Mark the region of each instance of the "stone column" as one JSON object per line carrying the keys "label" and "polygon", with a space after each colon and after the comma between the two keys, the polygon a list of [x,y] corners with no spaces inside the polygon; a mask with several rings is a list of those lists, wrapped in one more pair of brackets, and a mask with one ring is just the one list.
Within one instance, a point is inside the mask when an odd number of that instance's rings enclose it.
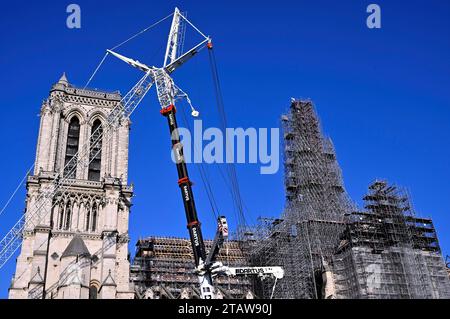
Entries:
{"label": "stone column", "polygon": [[117,159],[115,167],[116,176],[122,179],[122,183],[125,184],[127,183],[128,175],[128,158],[129,140],[130,122],[128,119],[119,129],[118,140]]}
{"label": "stone column", "polygon": [[117,235],[117,231],[104,231],[102,234],[103,245],[102,247],[101,284],[100,288],[99,293],[101,299],[116,299],[116,287],[117,287],[115,278],[116,276],[116,257]]}
{"label": "stone column", "polygon": [[67,139],[68,123],[65,118],[61,117],[60,116],[59,125],[59,136],[56,138],[58,139],[56,152],[55,171],[60,172],[61,172],[62,174],[65,163],[65,159],[66,143]]}
{"label": "stone column", "polygon": [[78,152],[79,156],[78,161],[79,159],[76,175],[76,179],[82,179],[87,180],[88,173],[89,153],[89,141],[88,143],[89,137],[88,131],[89,125],[82,119],[80,119],[80,128],[79,145]]}
{"label": "stone column", "polygon": [[52,136],[52,114],[49,104],[45,103],[42,108],[40,113],[41,119],[37,150],[35,168],[34,174],[37,175],[41,169],[46,170],[48,166],[49,160],[49,153],[50,143]]}
{"label": "stone column", "polygon": [[55,110],[53,112],[52,136],[51,140],[50,149],[50,153],[48,166],[46,169],[49,171],[56,171],[57,167],[56,162],[57,164],[57,153],[59,141],[60,132],[61,120],[61,114],[59,110],[59,106],[55,106]]}
{"label": "stone column", "polygon": [[30,281],[31,277],[31,262],[33,254],[33,245],[34,237],[35,236],[28,232],[26,232],[22,243],[20,255],[18,256],[17,261],[16,272],[12,280],[9,290],[8,299],[28,299],[28,285]]}
{"label": "stone column", "polygon": [[40,299],[42,298],[44,283],[46,269],[46,265],[48,253],[48,248],[50,228],[45,226],[41,227],[35,227],[35,235],[33,247],[33,254],[31,266],[31,278],[29,283],[28,292],[28,298],[33,299],[39,298]]}

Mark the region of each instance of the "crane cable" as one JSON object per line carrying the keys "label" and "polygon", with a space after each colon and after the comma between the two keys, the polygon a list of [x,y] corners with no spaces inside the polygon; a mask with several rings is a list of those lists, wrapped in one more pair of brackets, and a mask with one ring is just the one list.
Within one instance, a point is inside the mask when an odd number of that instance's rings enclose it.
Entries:
{"label": "crane cable", "polygon": [[[219,216],[219,212],[218,208],[211,185],[207,172],[202,162],[200,165],[196,167],[199,173],[208,198],[211,209],[215,219],[216,221]],[[186,113],[185,108],[181,108],[182,110],[183,118],[188,130],[192,132],[191,126],[189,121],[188,121]],[[195,142],[194,145],[194,152],[197,151],[195,147]]]}
{"label": "crane cable", "polygon": [[[222,97],[220,84],[218,76],[217,67],[215,60],[214,52],[211,49],[209,54],[214,83],[216,95],[216,99],[218,110],[220,117],[223,131],[227,132],[227,122],[223,104],[223,99]],[[236,215],[237,220],[239,225],[245,224],[245,220],[242,213],[242,207],[240,204],[240,195],[235,172],[235,168],[233,164],[226,167],[231,186],[231,193],[235,207],[239,211]]]}
{"label": "crane cable", "polygon": [[[219,165],[219,172],[226,186],[230,193],[232,192],[232,190],[229,182],[226,178],[223,171],[222,170]],[[242,206],[243,207],[245,211],[249,211],[249,210],[246,204],[245,205],[245,201],[241,198]]]}
{"label": "crane cable", "polygon": [[0,212],[0,216],[1,216],[17,193],[20,188],[21,187],[31,171],[34,167],[34,163],[33,163],[24,176],[18,184],[14,191],[7,201],[3,207]]}
{"label": "crane cable", "polygon": [[[200,174],[202,181],[204,187],[209,201],[214,218],[217,219],[219,215],[217,203],[216,203],[211,186],[208,175],[205,169],[202,164],[200,166],[196,166]],[[112,48],[111,50],[115,50],[125,44],[159,24],[167,19],[175,13],[172,13],[167,16],[154,23],[128,38]],[[89,85],[96,74],[106,59],[110,52],[107,52],[101,60],[88,80],[84,87],[84,89]],[[185,112],[184,108],[182,107],[184,120],[190,131],[191,131],[190,125]],[[194,146],[194,152],[195,150],[195,144]]]}
{"label": "crane cable", "polygon": [[111,50],[114,50],[128,42],[142,34],[154,27],[160,23],[164,21],[173,15],[175,13],[172,13],[167,16],[161,19],[149,26],[140,31],[122,42],[112,48]]}
{"label": "crane cable", "polygon": [[[111,50],[114,50],[129,42],[130,41],[146,32],[164,21],[173,15],[175,13],[172,13],[167,16],[161,19],[149,26],[143,29],[130,37],[111,48]],[[109,53],[110,52],[106,52],[104,56],[96,68],[83,88],[84,90],[89,85],[96,74],[104,62]]]}
{"label": "crane cable", "polygon": [[[175,13],[172,13],[167,16],[161,19],[128,38],[112,48],[112,50],[116,49],[121,46],[149,30],[156,26],[170,17]],[[34,167],[34,161],[33,163],[24,176],[21,180],[16,188],[5,204],[0,211],[0,217],[4,213],[24,182]],[[84,89],[89,85],[103,64],[107,57],[109,53],[106,53],[101,60],[88,80],[83,88]]]}
{"label": "crane cable", "polygon": [[96,74],[104,62],[109,53],[110,52],[106,52],[106,53],[94,71],[88,80],[83,88],[84,90],[89,85]]}
{"label": "crane cable", "polygon": [[[213,79],[216,98],[216,102],[221,121],[222,129],[226,134],[227,120],[224,108],[224,104],[223,99],[220,82],[218,74],[218,70],[214,52],[212,47],[208,49],[209,55],[209,60]],[[234,203],[238,212],[237,217],[238,224],[241,226],[246,226],[247,224],[244,214],[243,209],[242,203],[242,199],[237,178],[236,169],[234,163],[230,163],[231,165],[227,166],[227,170],[228,176],[230,180],[232,192],[231,193]]]}

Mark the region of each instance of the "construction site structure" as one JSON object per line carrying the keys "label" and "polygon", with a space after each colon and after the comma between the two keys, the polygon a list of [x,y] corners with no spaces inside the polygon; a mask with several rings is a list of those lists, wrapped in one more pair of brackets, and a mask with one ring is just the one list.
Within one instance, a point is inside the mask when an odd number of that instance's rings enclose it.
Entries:
{"label": "construction site structure", "polygon": [[[284,155],[286,202],[285,210],[280,218],[260,218],[257,226],[246,234],[244,244],[249,253],[251,263],[262,265],[277,264],[285,269],[285,280],[280,281],[275,290],[274,298],[449,298],[449,282],[434,226],[431,219],[416,217],[408,196],[398,188],[381,181],[373,183],[364,199],[366,204],[363,210],[357,209],[346,193],[332,142],[322,134],[319,121],[312,102],[308,100],[293,100],[288,113],[282,116],[284,135]],[[272,287],[255,281],[254,293],[268,299]]]}
{"label": "construction site structure", "polygon": [[[171,138],[172,151],[176,166],[179,186],[183,203],[187,225],[192,247],[196,273],[200,287],[200,294],[202,299],[211,299],[216,298],[216,292],[213,283],[213,271],[221,271],[225,274],[229,273],[224,265],[214,262],[219,251],[224,238],[223,229],[216,234],[221,238],[220,241],[214,240],[214,247],[207,253],[203,238],[201,224],[198,216],[192,187],[193,183],[190,179],[184,155],[184,149],[178,129],[175,102],[184,99],[190,105],[192,117],[196,117],[200,114],[192,105],[188,95],[175,84],[172,78],[172,73],[198,53],[201,49],[206,48],[211,52],[213,47],[211,38],[205,35],[197,28],[181,13],[179,9],[175,8],[169,34],[164,62],[164,66],[159,68],[146,65],[138,61],[124,56],[111,50],[106,51],[133,67],[145,72],[144,79],[151,78],[151,82],[142,89],[147,92],[154,82],[161,109],[160,113],[166,118]],[[182,30],[186,30],[182,26],[183,22],[189,24],[203,38],[200,42],[185,53],[180,52],[179,48],[183,43],[184,35]],[[220,100],[220,90],[217,86],[218,82],[216,65],[214,59],[210,59],[216,90],[217,100]]]}
{"label": "construction site structure", "polygon": [[[190,240],[181,238],[165,237],[149,237],[139,240],[136,244],[136,253],[131,268],[131,280],[134,284],[137,298],[150,299],[201,299],[201,294],[198,285],[198,279],[195,269],[192,246]],[[252,289],[252,279],[245,277],[217,276],[214,280],[216,292],[216,298],[237,299],[253,299],[255,296]],[[228,266],[248,266],[246,254],[241,249],[238,242],[229,240],[225,242],[218,255],[217,260]],[[209,240],[204,240],[207,250],[211,249],[213,242]]]}
{"label": "construction site structure", "polygon": [[347,228],[343,235],[341,244],[334,258],[334,276],[337,295],[342,298],[396,299],[450,299],[450,283],[432,219],[416,217],[407,192],[397,187],[389,185],[386,181],[375,181],[369,187],[368,194],[363,198],[365,202],[365,211],[352,213],[348,218]]}
{"label": "construction site structure", "polygon": [[449,278],[450,278],[450,257],[448,254],[446,257],[446,266]]}
{"label": "construction site structure", "polygon": [[[196,117],[200,114],[193,106],[187,94],[176,85],[171,77],[173,72],[204,48],[208,48],[217,100],[221,102],[221,93],[211,38],[205,35],[182,14],[177,7],[173,13],[108,51],[88,81],[88,85],[106,58],[110,54],[145,73],[142,77],[124,97],[116,93],[114,101],[96,101],[107,99],[114,94],[88,92],[88,97],[94,98],[76,97],[68,107],[69,112],[62,117],[61,108],[64,98],[73,93],[84,95],[88,90],[71,87],[64,75],[57,84],[65,93],[55,94],[55,101],[47,101],[43,107],[44,115],[51,114],[42,120],[35,170],[43,171],[41,164],[49,167],[38,182],[34,196],[30,196],[30,204],[26,211],[0,241],[0,269],[11,258],[20,246],[22,237],[31,236],[30,240],[24,240],[17,268],[20,273],[15,276],[10,292],[11,298],[46,298],[48,286],[47,269],[58,266],[50,263],[50,257],[68,267],[74,263],[62,263],[62,258],[75,257],[75,266],[69,269],[63,269],[55,283],[50,287],[62,290],[62,298],[77,296],[84,298],[99,294],[103,298],[130,297],[128,277],[122,277],[119,285],[113,276],[120,264],[122,272],[129,262],[122,256],[126,249],[120,250],[118,243],[128,242],[128,216],[132,191],[126,184],[128,157],[128,149],[123,149],[124,144],[128,147],[129,118],[153,85],[155,85],[161,113],[167,120],[187,224],[192,247],[195,270],[200,288],[200,296],[204,299],[216,298],[212,278],[221,275],[233,276],[252,274],[261,277],[272,276],[277,280],[283,277],[284,271],[278,266],[264,267],[255,273],[253,269],[239,267],[231,268],[215,260],[224,240],[229,235],[225,217],[219,220],[218,231],[209,252],[207,253],[197,212],[190,180],[178,129],[175,103],[184,99],[190,107],[192,116]],[[160,23],[172,15],[173,20],[169,34],[163,67],[150,66],[113,51],[133,38]],[[61,246],[49,257],[53,229],[57,224],[58,230],[70,231],[73,237],[61,242],[75,248],[72,252],[61,251]],[[100,232],[96,237],[102,245],[100,251],[108,257],[99,258],[97,254],[92,256],[78,232]],[[101,261],[100,280],[91,286],[86,276],[68,275],[67,271],[80,273],[82,268],[88,271],[92,261]],[[183,53],[184,33],[188,24],[203,39]],[[77,186],[95,186],[105,193],[90,197],[78,192]],[[78,290],[65,293],[65,287],[72,285],[66,282],[66,275],[76,281]],[[78,180],[102,182],[96,185]],[[87,260],[79,264],[81,255]],[[104,159],[106,155],[113,159],[107,159],[106,167]],[[122,262],[114,261],[118,255]],[[105,108],[100,111],[91,107]]]}
{"label": "construction site structure", "polygon": [[[285,269],[285,278],[276,286],[274,298],[321,298],[333,293],[332,288],[325,288],[324,281],[335,250],[339,243],[339,238],[345,227],[344,216],[352,210],[352,205],[346,194],[332,142],[321,134],[320,124],[311,101],[293,100],[288,114],[281,116],[284,134],[284,156],[286,199],[286,209],[280,219],[262,219],[254,232],[247,237],[247,243],[251,256],[251,263],[262,265],[277,264]],[[271,286],[257,283],[256,293],[264,297],[269,297]]]}

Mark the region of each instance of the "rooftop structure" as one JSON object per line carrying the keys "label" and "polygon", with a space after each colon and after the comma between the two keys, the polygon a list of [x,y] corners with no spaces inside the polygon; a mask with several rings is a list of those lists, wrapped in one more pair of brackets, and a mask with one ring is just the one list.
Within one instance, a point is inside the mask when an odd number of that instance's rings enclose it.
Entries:
{"label": "rooftop structure", "polygon": [[[198,278],[194,271],[195,267],[191,244],[188,239],[168,237],[148,237],[137,241],[136,252],[131,269],[131,279],[135,286],[138,298],[153,299],[195,299],[200,298],[200,292],[198,288]],[[244,277],[230,277],[215,277],[215,283],[218,288],[218,296],[229,299],[254,298],[251,279]],[[218,261],[229,266],[247,266],[246,257],[236,241],[226,241],[219,254]],[[204,241],[208,250],[211,246],[212,240]]]}

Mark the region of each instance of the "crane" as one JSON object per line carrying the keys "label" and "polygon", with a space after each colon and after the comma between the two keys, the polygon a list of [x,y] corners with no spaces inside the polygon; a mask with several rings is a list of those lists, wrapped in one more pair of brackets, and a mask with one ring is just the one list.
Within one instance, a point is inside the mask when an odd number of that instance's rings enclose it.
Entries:
{"label": "crane", "polygon": [[[228,228],[225,217],[220,217],[218,229],[212,248],[207,255],[192,190],[192,186],[183,152],[183,148],[178,131],[175,102],[184,98],[190,106],[192,116],[196,117],[200,114],[193,106],[188,95],[175,84],[171,76],[173,72],[189,60],[205,47],[211,50],[213,46],[211,38],[205,35],[182,14],[179,9],[175,8],[162,67],[151,66],[120,54],[111,49],[107,52],[131,66],[143,72],[143,76],[111,111],[104,125],[104,134],[99,136],[88,145],[83,145],[69,163],[65,165],[63,171],[67,168],[74,170],[77,166],[84,168],[90,164],[89,155],[103,137],[105,143],[113,136],[112,132],[117,128],[120,121],[129,118],[153,85],[156,86],[157,96],[161,107],[160,112],[167,120],[172,142],[172,149],[176,163],[178,175],[178,183],[182,197],[194,257],[195,267],[200,286],[201,295],[202,299],[211,299],[215,297],[213,283],[213,277],[219,275],[233,276],[248,275],[257,275],[261,277],[273,276],[276,280],[282,278],[285,272],[279,267],[247,267],[233,268],[225,266],[215,260],[224,240],[228,237]],[[56,194],[69,188],[75,181],[58,173],[36,199],[34,209],[26,212],[0,242],[0,268],[2,268],[20,246],[23,233],[48,220],[52,207],[52,200]],[[202,40],[185,53],[181,53],[180,45],[183,39],[182,23],[187,23],[202,36]]]}
{"label": "crane", "polygon": [[218,261],[216,261],[218,254],[223,245],[224,241],[228,238],[229,234],[228,225],[225,216],[219,216],[217,223],[218,223],[217,231],[210,250],[204,263],[201,263],[196,269],[196,274],[202,275],[209,271],[213,277],[220,275],[229,276],[256,276],[263,280],[267,278],[274,278],[275,280],[272,290],[271,298],[272,298],[276,287],[277,281],[284,277],[284,270],[281,266],[258,267],[229,267]]}
{"label": "crane", "polygon": [[[205,47],[212,48],[211,38],[206,36],[202,33],[182,15],[179,9],[175,8],[171,27],[168,39],[163,67],[148,66],[136,60],[124,56],[111,50],[107,50],[109,53],[133,67],[142,71],[151,78],[153,83],[156,85],[157,95],[161,108],[160,112],[167,120],[172,142],[172,149],[176,163],[178,178],[178,183],[181,193],[187,221],[187,226],[189,233],[193,250],[194,259],[196,267],[201,267],[204,263],[206,259],[206,252],[200,224],[198,217],[192,189],[192,183],[189,177],[187,166],[184,157],[183,148],[178,131],[175,102],[179,99],[186,98],[192,109],[192,116],[198,116],[199,114],[193,107],[187,94],[182,91],[174,82],[170,75],[178,68],[199,52],[200,48]],[[177,55],[180,36],[180,24],[182,20],[188,23],[203,37],[203,40],[185,53],[178,57]],[[211,271],[205,271],[198,274],[201,294],[203,299],[212,299],[214,296],[214,288],[212,282]]]}
{"label": "crane", "polygon": [[[213,276],[222,275],[230,276],[249,275],[258,275],[262,277],[273,276],[277,280],[283,278],[285,272],[279,267],[246,267],[234,268],[226,266],[216,260],[219,251],[228,235],[228,225],[225,216],[218,217],[218,227],[212,247],[207,255],[192,190],[192,185],[183,153],[183,148],[178,131],[175,103],[177,99],[186,98],[192,110],[194,118],[200,114],[194,108],[187,94],[178,87],[169,75],[191,58],[206,44],[207,49],[212,50],[212,42],[210,37],[206,36],[184,17],[177,7],[175,9],[167,44],[163,67],[148,66],[136,60],[124,56],[111,50],[107,51],[114,56],[132,66],[148,74],[156,85],[158,98],[161,108],[160,112],[167,120],[172,142],[172,149],[176,163],[178,175],[178,184],[180,188],[186,216],[188,229],[192,246],[196,271],[198,277],[202,299],[214,299]],[[180,34],[180,24],[182,20],[191,25],[203,38],[201,42],[185,53],[177,57]]]}
{"label": "crane", "polygon": [[[91,134],[97,137],[90,142],[82,145],[70,161],[66,163],[62,170],[46,177],[49,181],[48,185],[42,188],[32,204],[29,208],[0,240],[0,270],[8,262],[20,246],[24,234],[28,231],[33,231],[36,226],[48,224],[51,212],[54,207],[53,199],[59,193],[69,190],[77,180],[68,177],[78,168],[83,169],[87,168],[91,162],[89,154],[98,155],[97,147],[101,141],[108,143],[112,138],[120,122],[129,118],[154,84],[157,84],[157,93],[162,105],[168,105],[168,101],[177,100],[184,97],[192,107],[192,116],[198,116],[198,112],[193,108],[188,96],[174,84],[169,75],[171,73],[197,53],[210,39],[203,34],[187,20],[188,24],[192,25],[202,36],[204,40],[185,53],[177,57],[177,52],[180,52],[179,45],[180,24],[183,17],[176,7],[175,11],[170,34],[163,68],[149,67],[139,62],[114,53],[115,56],[120,58],[131,65],[143,71],[144,75],[122,98],[116,106],[112,108],[104,123],[103,133],[97,134],[99,129]],[[107,50],[107,54],[113,53],[111,50]]]}

